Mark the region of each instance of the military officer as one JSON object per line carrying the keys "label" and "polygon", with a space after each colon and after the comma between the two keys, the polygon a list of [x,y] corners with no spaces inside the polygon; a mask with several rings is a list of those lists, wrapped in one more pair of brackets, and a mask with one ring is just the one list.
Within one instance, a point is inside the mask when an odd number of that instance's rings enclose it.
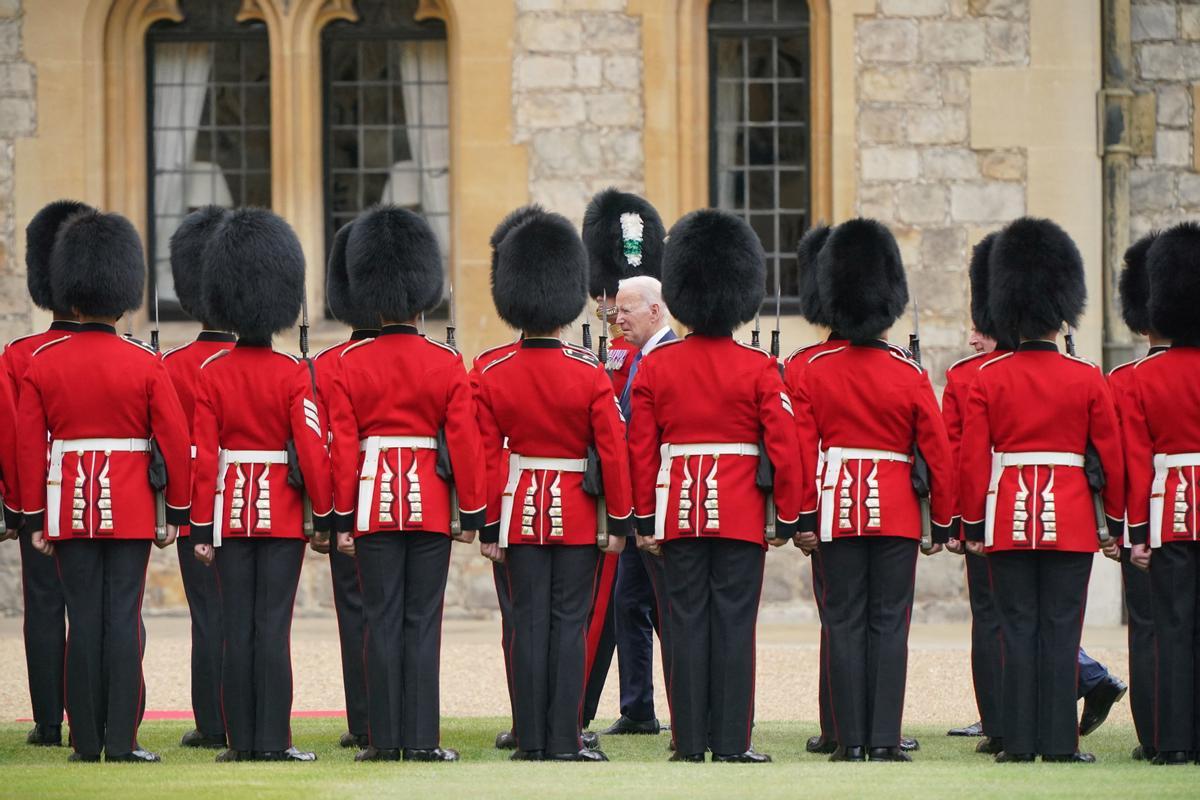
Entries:
{"label": "military officer", "polygon": [[471,388],[460,356],[453,348],[419,334],[415,321],[442,300],[443,268],[436,238],[425,219],[403,208],[384,205],[365,211],[355,222],[345,245],[351,301],[365,317],[380,320],[379,337],[357,343],[341,351],[330,394],[338,549],[356,558],[368,628],[367,668],[370,745],[358,754],[358,761],[456,761],[459,753],[439,745],[439,687],[442,610],[450,557],[451,485],[438,471],[438,438],[444,436],[452,465],[462,530],[460,540],[470,543],[485,520],[484,472]]}
{"label": "military officer", "polygon": [[1059,761],[1092,762],[1095,757],[1078,751],[1078,728],[1075,715],[1077,659],[1087,584],[1097,546],[1099,527],[1085,466],[1087,448],[1094,447],[1106,479],[1102,501],[1110,530],[1119,530],[1124,504],[1124,466],[1116,413],[1102,373],[1089,362],[1059,353],[1056,338],[1063,324],[1074,325],[1086,301],[1083,265],[1078,250],[1066,232],[1049,220],[1022,218],[1006,226],[991,246],[988,280],[989,308],[995,326],[1019,339],[1017,351],[989,360],[976,377],[964,409],[960,461],[963,528],[971,553],[987,553],[1004,638],[1003,751],[996,756],[997,762]]}
{"label": "military officer", "polygon": [[[318,404],[309,364],[271,348],[272,336],[296,323],[304,289],[304,259],[298,240],[288,224],[266,209],[246,208],[230,212],[213,233],[204,251],[202,302],[211,325],[239,334],[235,348],[212,355],[201,367],[193,429],[196,452],[190,538],[197,559],[215,566],[221,590],[225,648],[222,669],[222,693],[228,749],[217,756],[217,761],[314,761],[316,755],[292,747],[289,721],[292,697],[290,635],[293,607],[305,550],[302,490],[310,496],[317,536],[329,529],[333,509],[325,414]],[[305,489],[295,487],[297,467]]]}
{"label": "military officer", "polygon": [[44,437],[26,434],[19,443],[22,502],[33,548],[57,559],[70,623],[65,682],[74,761],[99,761],[102,751],[108,762],[154,762],[160,758],[136,744],[144,691],[141,667],[141,604],[151,541],[156,539],[155,501],[149,478],[151,439],[159,446],[167,469],[165,537],[156,543],[169,546],[188,513],[190,474],[187,422],[168,373],[153,351],[115,333],[118,319],[141,305],[145,265],[140,239],[125,218],[85,208],[65,219],[58,232],[50,262],[50,285],[55,307],[72,310],[82,323],[69,334],[49,341],[36,350],[23,376],[18,415],[20,430],[48,432],[51,442],[49,458]]}
{"label": "military officer", "polygon": [[703,762],[709,749],[715,762],[764,763],[771,759],[751,748],[754,694],[754,640],[765,558],[765,495],[756,482],[760,449],[764,446],[776,470],[777,545],[792,537],[798,519],[801,499],[800,459],[791,404],[772,355],[733,340],[733,330],[755,316],[764,295],[765,261],[760,241],[743,219],[723,211],[703,210],[686,215],[672,227],[663,255],[663,297],[672,316],[693,331],[687,338],[661,344],[641,360],[631,388],[630,458],[633,467],[639,546],[663,558],[671,625],[672,677],[669,686],[677,761]]}
{"label": "military officer", "polygon": [[[478,375],[478,415],[488,473],[487,525],[481,537],[481,549],[488,558],[507,560],[512,606],[511,673],[517,760],[604,761],[604,753],[583,746],[579,730],[586,669],[586,625],[592,601],[591,591],[602,550],[598,549],[595,499],[583,488],[589,447],[599,455],[603,487],[588,487],[605,495],[611,535],[603,550],[620,552],[632,510],[624,427],[609,379],[593,355],[563,343],[560,330],[576,318],[586,303],[586,254],[582,243],[567,219],[535,208],[519,211],[497,244],[492,286],[498,314],[506,323],[524,332],[518,346],[508,355],[491,361]],[[502,451],[507,439],[507,470]]]}

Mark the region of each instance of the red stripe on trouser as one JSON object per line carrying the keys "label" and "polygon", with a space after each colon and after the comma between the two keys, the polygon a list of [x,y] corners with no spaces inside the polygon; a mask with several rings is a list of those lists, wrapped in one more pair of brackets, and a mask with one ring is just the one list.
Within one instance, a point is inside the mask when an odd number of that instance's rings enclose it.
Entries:
{"label": "red stripe on trouser", "polygon": [[[830,694],[830,714],[834,727],[834,738],[836,742],[841,742],[840,731],[836,711],[836,706],[833,702],[831,672],[826,663],[825,675],[827,690]],[[820,569],[822,577],[822,594],[820,600],[820,604],[823,611],[827,601],[827,594],[829,585],[822,557],[813,563]],[[825,636],[825,630],[822,622],[822,635]],[[826,655],[827,661],[831,654],[827,651]]]}
{"label": "red stripe on trouser", "polygon": [[590,674],[602,634],[615,580],[619,555],[604,553],[601,557],[601,562],[597,580],[593,587],[594,605],[586,636],[585,677]]}
{"label": "red stripe on trouser", "polygon": [[[143,631],[142,618],[142,610],[148,565],[150,554],[149,547],[146,551],[146,560],[143,566],[141,587],[139,593],[137,620],[138,630],[138,658],[139,688],[136,709],[142,709],[145,695],[145,687],[143,665],[144,642],[142,638]],[[131,751],[138,750],[137,735],[141,720],[139,713],[135,710],[133,730],[131,741]]]}

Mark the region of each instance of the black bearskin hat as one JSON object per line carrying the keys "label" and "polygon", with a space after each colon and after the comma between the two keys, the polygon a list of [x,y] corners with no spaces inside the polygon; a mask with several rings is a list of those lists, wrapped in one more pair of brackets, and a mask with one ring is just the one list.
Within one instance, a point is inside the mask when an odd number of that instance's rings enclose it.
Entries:
{"label": "black bearskin hat", "polygon": [[703,209],[689,213],[674,224],[669,234],[663,254],[663,297],[673,317],[700,335],[730,335],[737,326],[753,319],[760,307],[765,293],[766,268],[764,251],[758,237],[742,217],[717,209]]}
{"label": "black bearskin hat", "polygon": [[51,257],[57,232],[66,219],[82,211],[93,210],[90,206],[77,201],[64,199],[51,202],[37,212],[26,228],[26,248],[25,255],[28,291],[35,305],[45,310],[69,314],[70,308],[55,309],[54,305],[50,274]]}
{"label": "black bearskin hat", "polygon": [[644,199],[636,195],[609,188],[593,196],[586,210],[581,234],[588,254],[589,293],[593,298],[614,297],[620,280],[639,275],[661,278],[664,226],[656,209]]}
{"label": "black bearskin hat", "polygon": [[52,251],[50,266],[50,279],[54,308],[77,310],[81,316],[117,317],[142,306],[146,265],[141,241],[134,227],[125,217],[114,213],[106,214],[90,208],[72,215],[59,228]]}
{"label": "black bearskin hat", "polygon": [[873,219],[855,218],[838,225],[830,234],[817,259],[817,284],[832,329],[854,342],[881,337],[904,312],[909,300],[906,278],[897,243],[888,228]]}
{"label": "black bearskin hat", "polygon": [[564,216],[527,207],[509,215],[501,226],[512,223],[496,244],[495,265],[492,276],[492,295],[499,316],[512,327],[531,333],[545,333],[569,324],[579,316],[587,301],[587,256],[581,240],[571,223]]}
{"label": "black bearskin hat", "polygon": [[989,259],[999,232],[992,232],[987,235],[974,246],[969,264],[970,310],[973,327],[980,333],[998,342],[1003,349],[1015,349],[1016,342],[1012,333],[1000,330],[993,319],[989,303],[990,294],[989,289]]}
{"label": "black bearskin hat", "polygon": [[1146,261],[1150,287],[1149,308],[1149,319],[1152,330],[1176,343],[1200,345],[1200,316],[1196,313],[1200,305],[1200,224],[1193,222],[1183,222],[1159,234],[1148,251]]}
{"label": "black bearskin hat", "polygon": [[293,326],[300,312],[304,289],[305,263],[303,251],[294,231],[282,218],[264,208],[242,208],[229,212],[205,247],[202,286],[202,301],[211,324],[222,329],[233,331],[249,342],[266,343],[276,333]]}
{"label": "black bearskin hat", "polygon": [[1124,254],[1124,267],[1118,279],[1118,289],[1123,320],[1132,331],[1141,334],[1147,334],[1152,330],[1148,305],[1150,291],[1147,261],[1147,255],[1158,234],[1157,230],[1148,234],[1127,248]]}
{"label": "black bearskin hat", "polygon": [[828,225],[820,224],[805,233],[797,246],[797,277],[800,312],[809,323],[825,327],[832,327],[821,299],[817,279],[817,257],[833,230]]}
{"label": "black bearskin hat", "polygon": [[366,210],[355,220],[346,245],[346,268],[349,275],[352,302],[369,318],[398,322],[407,321],[437,306],[443,297],[443,268],[435,233],[423,217],[399,206],[382,205]]}
{"label": "black bearskin hat", "polygon": [[993,323],[997,329],[1010,332],[1018,339],[1036,338],[1059,329],[1065,323],[1074,327],[1085,306],[1087,294],[1082,258],[1073,240],[1058,224],[1046,219],[1024,217],[1014,221],[1002,230],[992,246],[989,258],[989,306]]}
{"label": "black bearskin hat", "polygon": [[495,275],[498,259],[498,247],[508,233],[519,225],[531,219],[546,215],[548,212],[538,204],[530,204],[519,208],[509,213],[495,228],[489,240],[489,244],[492,250],[491,265],[491,282],[495,284]]}
{"label": "black bearskin hat", "polygon": [[326,297],[327,305],[334,318],[356,329],[374,329],[379,327],[379,319],[367,313],[352,301],[346,255],[347,244],[354,222],[352,221],[342,226],[335,234],[328,259],[326,275]]}
{"label": "black bearskin hat", "polygon": [[206,324],[207,319],[201,299],[203,255],[206,244],[225,217],[227,210],[214,205],[208,205],[194,211],[184,218],[169,241],[170,262],[176,295],[184,312],[194,319]]}

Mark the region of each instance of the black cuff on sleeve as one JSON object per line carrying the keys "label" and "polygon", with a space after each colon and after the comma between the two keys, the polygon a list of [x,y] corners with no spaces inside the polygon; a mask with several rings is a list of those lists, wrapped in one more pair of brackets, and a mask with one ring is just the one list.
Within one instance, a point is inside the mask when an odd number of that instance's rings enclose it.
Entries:
{"label": "black cuff on sleeve", "polygon": [[35,531],[44,530],[45,522],[45,512],[24,513],[21,530],[22,534],[29,536]]}
{"label": "black cuff on sleeve", "polygon": [[213,543],[213,523],[201,524],[192,523],[190,529],[189,537],[192,545],[209,544]]}
{"label": "black cuff on sleeve", "polygon": [[485,524],[481,530],[479,539],[481,543],[497,543],[499,540],[500,527],[498,521],[497,523]]}
{"label": "black cuff on sleeve", "polygon": [[785,522],[777,518],[776,525],[775,539],[780,540],[790,539],[797,533],[799,521]]}
{"label": "black cuff on sleeve", "polygon": [[23,517],[21,513],[5,506],[4,509],[4,517],[6,526],[9,531],[19,531],[21,528]]}
{"label": "black cuff on sleeve", "polygon": [[949,525],[941,525],[934,522],[931,526],[933,543],[938,544],[944,544],[949,541],[952,536],[957,533],[960,523],[958,518],[954,518]]}
{"label": "black cuff on sleeve", "polygon": [[967,541],[981,542],[985,540],[985,525],[984,521],[974,522],[963,521],[963,533]]}
{"label": "black cuff on sleeve", "polygon": [[348,513],[333,512],[333,526],[332,530],[337,533],[353,533],[354,513]]}
{"label": "black cuff on sleeve", "polygon": [[486,523],[486,509],[482,509],[472,512],[464,512],[460,510],[459,515],[462,530],[472,530],[477,531],[482,529]]}
{"label": "black cuff on sleeve", "polygon": [[818,511],[800,513],[797,525],[797,531],[804,533],[809,533],[817,531],[818,521]]}
{"label": "black cuff on sleeve", "polygon": [[1110,516],[1106,515],[1106,521],[1108,529],[1108,533],[1111,538],[1115,540],[1120,540],[1124,532],[1124,528],[1125,524],[1123,519],[1116,519]]}
{"label": "black cuff on sleeve", "polygon": [[648,536],[654,536],[655,532],[655,518],[652,516],[648,517],[635,517],[636,523],[635,522],[637,535],[645,537]]}
{"label": "black cuff on sleeve", "polygon": [[1148,543],[1149,526],[1148,522],[1140,524],[1127,526],[1127,534],[1131,544],[1144,544]]}
{"label": "black cuff on sleeve", "polygon": [[624,537],[629,535],[632,531],[631,516],[620,518],[616,518],[609,514],[607,520],[609,536],[619,536]]}
{"label": "black cuff on sleeve", "polygon": [[181,526],[188,525],[190,521],[190,506],[181,508],[176,508],[167,504],[166,511],[166,522],[172,525]]}
{"label": "black cuff on sleeve", "polygon": [[314,513],[313,518],[314,532],[327,533],[333,531],[334,521],[334,512],[322,515]]}

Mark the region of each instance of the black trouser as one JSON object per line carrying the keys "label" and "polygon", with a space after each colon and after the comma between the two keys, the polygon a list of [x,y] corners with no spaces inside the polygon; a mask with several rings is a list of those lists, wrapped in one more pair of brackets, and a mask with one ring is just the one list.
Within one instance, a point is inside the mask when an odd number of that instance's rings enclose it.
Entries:
{"label": "black trouser", "polygon": [[1165,543],[1154,551],[1149,565],[1157,658],[1156,681],[1157,723],[1155,745],[1159,751],[1196,751],[1200,745],[1200,658],[1200,634],[1196,631],[1200,620],[1200,545],[1192,543]]}
{"label": "black trouser", "polygon": [[330,569],[332,580],[335,612],[338,626],[341,656],[342,677],[349,732],[356,736],[365,736],[368,731],[367,700],[364,640],[365,619],[362,592],[360,588],[358,568],[355,558],[344,554],[332,546],[330,554]]}
{"label": "black trouser", "polygon": [[964,557],[966,563],[967,583],[971,612],[971,663],[974,691],[984,736],[1001,737],[1003,728],[1002,721],[1003,671],[1004,664],[1003,643],[998,610],[993,595],[988,558],[969,554]]}
{"label": "black trouser", "polygon": [[511,655],[512,629],[511,594],[507,562],[493,563],[493,577],[501,619],[502,647],[506,677],[506,682],[510,703],[510,717],[514,706]]}
{"label": "black trouser", "polygon": [[191,694],[194,719],[197,730],[208,737],[224,737],[224,724],[220,701],[220,689],[223,637],[220,593],[218,589],[215,571],[197,561],[189,538],[178,539],[177,549],[181,575],[191,620]]}
{"label": "black trouser", "polygon": [[[614,600],[616,575],[606,580],[604,573],[609,557],[603,556],[597,560],[593,590],[586,630],[588,653],[584,698],[581,716],[581,727],[587,729],[596,716],[598,707],[617,646],[616,629],[616,613]],[[604,617],[598,624],[595,612],[604,598]],[[615,574],[619,568],[619,555],[611,568]],[[593,644],[591,640],[598,626],[598,638]],[[602,597],[606,591],[610,595],[606,598]]]}
{"label": "black trouser", "polygon": [[765,557],[764,549],[756,543],[718,538],[672,539],[662,547],[671,624],[672,676],[669,684],[673,730],[678,754],[698,755],[708,750],[721,755],[739,754],[749,749],[754,707],[755,650],[756,628]]}
{"label": "black trouser", "polygon": [[222,671],[222,702],[229,748],[239,751],[270,752],[285,750],[291,746],[290,717],[292,701],[292,673],[290,653],[290,635],[293,610],[306,544],[302,539],[264,538],[226,538],[216,552],[215,566],[221,595],[224,636]]}
{"label": "black trouser", "polygon": [[1130,558],[1131,549],[1121,548],[1122,575],[1127,616],[1129,663],[1129,688],[1131,710],[1139,743],[1148,748],[1154,747],[1155,638],[1150,575],[1131,564]]}
{"label": "black trouser", "polygon": [[1088,582],[1094,558],[1091,553],[1036,551],[1000,551],[988,555],[1004,640],[1003,711],[1003,735],[1005,750],[1014,754],[1067,755],[1078,748],[1077,679],[1079,648]]}
{"label": "black trouser", "polygon": [[845,538],[821,544],[821,562],[825,572],[825,622],[828,633],[829,665],[832,707],[837,742],[842,746],[899,747],[907,671],[908,640],[918,542],[897,536]]}
{"label": "black trouser", "polygon": [[40,725],[58,726],[62,724],[64,703],[63,693],[64,662],[66,642],[66,608],[63,588],[55,559],[42,555],[33,548],[28,533],[22,533],[19,538],[24,612],[24,636],[28,681],[34,722]]}
{"label": "black trouser", "polygon": [[144,635],[141,623],[141,608],[150,544],[147,540],[116,540],[77,539],[61,541],[55,544],[70,625],[66,659],[66,706],[71,726],[71,739],[74,750],[85,755],[99,755],[102,750],[110,757],[128,754],[137,747],[137,732],[144,701],[144,686],[141,661]]}
{"label": "black trouser", "polygon": [[440,533],[408,531],[374,533],[356,538],[355,544],[367,627],[367,687],[370,742],[379,749],[433,749],[439,746],[440,712],[440,649],[444,599],[451,548],[451,537]]}
{"label": "black trouser", "polygon": [[836,740],[835,728],[833,718],[828,659],[828,633],[825,623],[825,579],[824,570],[819,549],[813,551],[810,556],[811,563],[812,585],[820,624],[818,688],[820,734],[828,740]]}
{"label": "black trouser", "polygon": [[530,751],[545,750],[549,755],[578,752],[582,746],[579,735],[584,691],[586,651],[586,628],[600,551],[592,545],[513,545],[506,550],[512,595],[512,672],[514,703],[514,729],[519,749]]}
{"label": "black trouser", "polygon": [[[669,634],[666,630],[665,616],[659,612],[657,598],[663,590],[663,559],[638,550],[634,537],[630,537],[620,557],[613,598],[614,614],[620,683],[620,711],[623,716],[636,721],[647,721],[655,718],[653,668],[654,637],[656,632],[664,643],[662,649],[665,654],[668,649]],[[664,675],[670,675],[669,669],[664,661]]]}

